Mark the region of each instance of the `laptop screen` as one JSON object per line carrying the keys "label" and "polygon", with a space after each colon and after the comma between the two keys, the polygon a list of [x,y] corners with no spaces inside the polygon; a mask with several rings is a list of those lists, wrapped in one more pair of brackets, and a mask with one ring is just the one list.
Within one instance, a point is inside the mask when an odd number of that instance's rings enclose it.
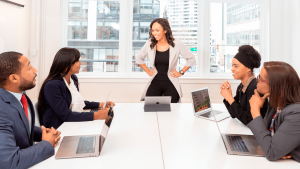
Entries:
{"label": "laptop screen", "polygon": [[195,111],[195,113],[211,108],[209,95],[208,90],[209,89],[201,89],[203,90],[195,91],[191,92]]}

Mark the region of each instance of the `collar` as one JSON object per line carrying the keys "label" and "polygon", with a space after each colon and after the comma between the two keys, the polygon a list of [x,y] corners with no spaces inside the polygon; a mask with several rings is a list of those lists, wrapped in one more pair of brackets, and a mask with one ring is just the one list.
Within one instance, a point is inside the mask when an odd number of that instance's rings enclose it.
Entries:
{"label": "collar", "polygon": [[254,78],[255,80],[255,74],[253,73],[248,79],[246,83],[245,82],[245,86],[244,84],[242,90],[243,92],[244,94],[246,90],[249,85],[252,81]]}
{"label": "collar", "polygon": [[18,101],[22,101],[21,100],[23,93],[24,92],[20,93],[16,93],[8,91],[10,93],[14,96],[15,96]]}

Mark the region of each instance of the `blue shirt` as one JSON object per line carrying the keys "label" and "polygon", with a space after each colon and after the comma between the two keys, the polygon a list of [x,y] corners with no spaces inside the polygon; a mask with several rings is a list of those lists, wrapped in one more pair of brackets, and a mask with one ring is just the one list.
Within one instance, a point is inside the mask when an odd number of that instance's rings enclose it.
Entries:
{"label": "blue shirt", "polygon": [[[31,125],[32,121],[30,108],[29,107],[28,103],[27,101],[28,108],[27,106],[28,112],[29,126],[29,134],[31,134]],[[8,91],[9,92],[16,97],[16,98],[20,103],[23,108],[22,102],[21,104],[21,100],[23,93],[16,93]]]}

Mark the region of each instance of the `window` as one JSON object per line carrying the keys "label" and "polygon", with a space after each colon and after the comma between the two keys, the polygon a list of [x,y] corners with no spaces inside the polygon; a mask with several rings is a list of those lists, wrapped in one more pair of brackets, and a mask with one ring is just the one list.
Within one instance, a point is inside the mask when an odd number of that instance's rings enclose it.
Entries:
{"label": "window", "polygon": [[[178,15],[174,15],[178,12],[181,13],[188,13],[183,16],[188,17],[190,13],[194,15],[194,11],[187,11],[183,5],[179,5],[178,7],[174,8],[174,1],[160,1],[158,13],[150,13],[147,17],[146,15],[140,16],[133,12],[133,27],[132,36],[133,40],[132,47],[133,52],[132,61],[132,72],[140,72],[143,70],[139,66],[135,64],[135,60],[136,52],[140,50],[143,46],[149,37],[150,25],[151,21],[158,17],[165,18],[169,21],[173,35],[175,39],[179,39],[193,52],[196,57],[197,55],[197,38],[193,36],[198,35],[191,32],[197,32],[197,21],[193,21],[192,18],[186,18],[183,20],[173,21],[178,18]],[[177,70],[180,71],[184,66],[186,61],[180,56],[178,63]],[[193,73],[197,71],[197,66],[192,66],[188,71],[188,73]],[[192,5],[198,3],[198,1],[187,1]],[[150,62],[147,58],[146,65],[149,67]],[[187,2],[181,1],[175,1],[182,4]]]}
{"label": "window", "polygon": [[[210,73],[231,73],[231,63],[233,58],[238,51],[239,46],[244,45],[252,45],[256,50],[260,51],[260,24],[259,20],[260,12],[260,4],[236,3],[210,3],[210,10],[211,14],[210,23],[211,23],[210,30],[211,37],[210,44]],[[225,22],[226,24],[222,23]]]}
{"label": "window", "polygon": [[69,1],[68,28],[68,41],[67,46],[77,48],[81,54],[81,61],[82,63],[80,71],[83,72],[118,72],[119,48],[119,20],[120,6],[118,1]]}
{"label": "window", "polygon": [[[231,68],[231,62],[241,45],[251,45],[261,53],[262,61],[267,61],[263,58],[268,58],[267,50],[268,46],[266,28],[268,24],[268,19],[264,12],[268,4],[263,0],[244,0],[242,4],[237,0],[228,0],[231,3],[223,3],[227,0],[191,0],[186,1],[176,0],[114,0],[110,1],[96,0],[91,1],[85,0],[69,0],[63,7],[66,9],[64,15],[64,29],[63,46],[74,47],[80,51],[82,64],[80,69],[81,75],[100,75],[130,77],[147,76],[139,65],[135,64],[137,55],[148,39],[150,30],[150,23],[157,18],[165,18],[169,21],[174,39],[180,40],[194,55],[197,61],[197,65],[190,68],[185,76],[206,77],[213,77],[230,76]],[[187,62],[180,56],[177,67],[177,71],[181,70]],[[151,69],[150,60],[146,58],[145,63]]]}

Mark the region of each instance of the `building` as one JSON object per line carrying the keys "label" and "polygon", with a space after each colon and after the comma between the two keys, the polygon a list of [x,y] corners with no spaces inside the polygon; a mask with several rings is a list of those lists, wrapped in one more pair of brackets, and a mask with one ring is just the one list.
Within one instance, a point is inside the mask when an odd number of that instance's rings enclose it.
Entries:
{"label": "building", "polygon": [[[208,94],[208,90],[200,90],[202,91],[192,92],[192,96],[195,110],[207,100],[209,96]],[[208,106],[209,107],[210,107],[209,103]]]}
{"label": "building", "polygon": [[[197,33],[198,5],[198,1],[166,1],[166,3],[164,9],[164,15],[160,17],[162,17],[167,18],[169,22],[172,30],[173,38],[178,39],[185,44],[185,46],[189,48],[195,54],[193,55],[197,55]],[[177,69],[177,70],[181,70],[184,66],[185,65],[185,61],[184,59],[180,57],[179,62]],[[192,66],[188,71],[189,72],[195,72],[196,70],[196,66]]]}
{"label": "building", "polygon": [[210,59],[211,63],[211,72],[231,72],[231,61],[234,56],[238,51],[238,47],[242,45],[252,45],[255,49],[259,51],[260,39],[260,4],[235,3],[216,3],[211,6],[211,13],[215,13],[218,11],[222,11],[222,14],[211,16],[211,28],[210,32],[211,36],[211,55]]}
{"label": "building", "polygon": [[[81,71],[92,72],[114,72],[118,71],[119,49],[119,29],[120,9],[120,5],[119,1],[81,1],[69,0],[68,27],[68,47],[77,48],[81,53],[82,64]],[[160,13],[160,3],[156,0],[134,0],[133,5],[133,27],[132,36],[133,44],[132,53],[133,57],[132,64],[132,71],[143,71],[139,66],[135,64],[135,57],[147,40],[149,36],[149,27],[152,20],[159,17]]]}
{"label": "building", "polygon": [[[153,20],[160,17],[160,2],[157,0],[134,0],[133,3],[133,15],[132,42],[132,71],[135,72],[141,72],[143,71],[141,67],[139,65],[135,64],[135,58],[148,39],[149,37],[150,25]],[[150,67],[150,61],[146,58],[145,62],[148,67]]]}

